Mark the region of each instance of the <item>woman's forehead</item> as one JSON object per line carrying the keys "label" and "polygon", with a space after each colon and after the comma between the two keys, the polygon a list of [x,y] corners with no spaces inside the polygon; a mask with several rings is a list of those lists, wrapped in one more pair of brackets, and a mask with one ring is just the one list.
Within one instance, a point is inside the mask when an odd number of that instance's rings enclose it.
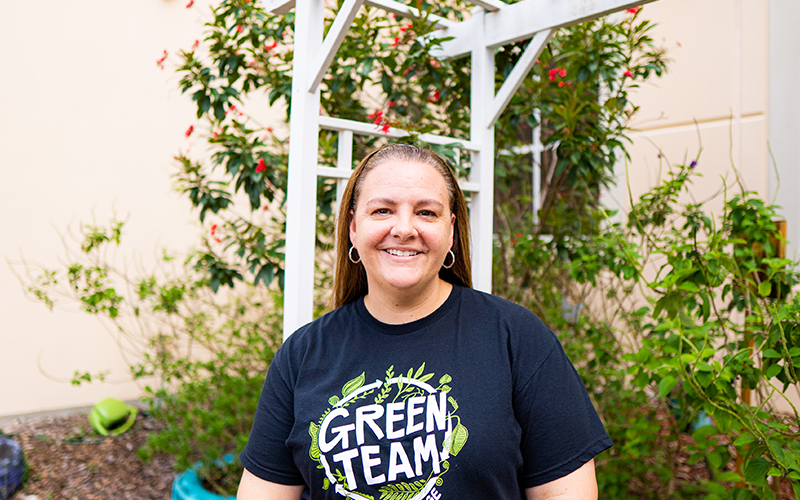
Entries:
{"label": "woman's forehead", "polygon": [[445,197],[449,197],[446,181],[440,172],[434,167],[428,164],[414,161],[388,160],[377,165],[364,174],[362,181],[362,197],[367,190],[384,189],[414,190],[443,193]]}

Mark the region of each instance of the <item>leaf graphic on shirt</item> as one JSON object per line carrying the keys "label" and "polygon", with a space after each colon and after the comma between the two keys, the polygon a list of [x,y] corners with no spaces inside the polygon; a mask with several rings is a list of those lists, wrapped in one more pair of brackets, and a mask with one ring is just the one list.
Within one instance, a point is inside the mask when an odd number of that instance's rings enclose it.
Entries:
{"label": "leaf graphic on shirt", "polygon": [[424,371],[425,366],[425,362],[422,363],[422,364],[414,375],[413,378],[417,379],[421,376]]}
{"label": "leaf graphic on shirt", "polygon": [[380,494],[381,492],[380,500],[407,500],[412,498],[422,490],[426,483],[426,480],[419,480],[412,483],[407,483],[403,482],[399,483],[386,485],[379,488]]}
{"label": "leaf graphic on shirt", "polygon": [[328,401],[331,406],[335,406],[338,401],[339,401],[339,397],[335,395],[330,397]]}
{"label": "leaf graphic on shirt", "polygon": [[349,394],[353,392],[363,386],[365,381],[365,372],[362,372],[362,374],[346,383],[342,389],[342,394],[344,398]]}
{"label": "leaf graphic on shirt", "polygon": [[461,450],[466,442],[468,438],[468,430],[460,422],[453,430],[452,434],[452,438],[450,450],[449,449],[450,454],[456,456]]}
{"label": "leaf graphic on shirt", "polygon": [[318,438],[319,426],[314,423],[315,422],[310,422],[309,430],[308,432],[312,439],[311,444],[309,451],[309,457],[316,461],[319,461],[320,451],[318,445]]}
{"label": "leaf graphic on shirt", "polygon": [[442,384],[446,384],[452,381],[452,377],[448,374],[444,374],[439,380],[439,384],[442,385]]}

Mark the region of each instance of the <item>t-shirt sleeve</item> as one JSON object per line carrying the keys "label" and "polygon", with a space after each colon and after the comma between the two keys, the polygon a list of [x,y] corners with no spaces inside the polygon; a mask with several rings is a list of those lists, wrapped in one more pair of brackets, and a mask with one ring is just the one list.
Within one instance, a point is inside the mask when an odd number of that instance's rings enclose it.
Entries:
{"label": "t-shirt sleeve", "polygon": [[553,334],[547,330],[549,351],[527,379],[515,390],[514,399],[515,414],[522,429],[521,449],[523,457],[522,483],[525,488],[536,486],[561,478],[578,469],[612,444],[593,406],[582,381]]}
{"label": "t-shirt sleeve", "polygon": [[304,485],[303,478],[295,464],[291,451],[287,445],[287,440],[292,430],[294,422],[294,400],[292,386],[282,370],[286,370],[285,363],[287,352],[282,349],[276,355],[270,367],[261,393],[248,443],[240,456],[243,466],[254,475],[264,480],[287,485]]}

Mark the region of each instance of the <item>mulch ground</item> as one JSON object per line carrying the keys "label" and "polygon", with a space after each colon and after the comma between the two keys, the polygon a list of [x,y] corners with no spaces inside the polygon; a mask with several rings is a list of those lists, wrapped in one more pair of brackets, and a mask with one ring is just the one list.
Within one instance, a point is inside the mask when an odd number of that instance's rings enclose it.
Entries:
{"label": "mulch ground", "polygon": [[17,500],[73,499],[78,500],[108,499],[133,500],[164,500],[170,498],[173,479],[176,475],[171,457],[157,456],[145,464],[137,456],[136,451],[145,443],[147,434],[157,429],[159,424],[145,414],[140,413],[134,426],[128,431],[120,436],[104,438],[94,433],[85,415],[41,419],[5,425],[1,430],[21,444],[28,464],[28,480],[10,499]]}

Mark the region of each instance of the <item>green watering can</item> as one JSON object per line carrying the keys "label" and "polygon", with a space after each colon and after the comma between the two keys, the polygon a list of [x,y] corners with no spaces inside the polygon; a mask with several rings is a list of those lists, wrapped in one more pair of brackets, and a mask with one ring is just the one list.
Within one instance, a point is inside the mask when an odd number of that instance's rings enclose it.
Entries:
{"label": "green watering can", "polygon": [[88,416],[89,422],[96,432],[104,436],[115,436],[123,433],[130,429],[134,423],[138,412],[137,408],[133,407],[113,398],[108,398],[94,405]]}

